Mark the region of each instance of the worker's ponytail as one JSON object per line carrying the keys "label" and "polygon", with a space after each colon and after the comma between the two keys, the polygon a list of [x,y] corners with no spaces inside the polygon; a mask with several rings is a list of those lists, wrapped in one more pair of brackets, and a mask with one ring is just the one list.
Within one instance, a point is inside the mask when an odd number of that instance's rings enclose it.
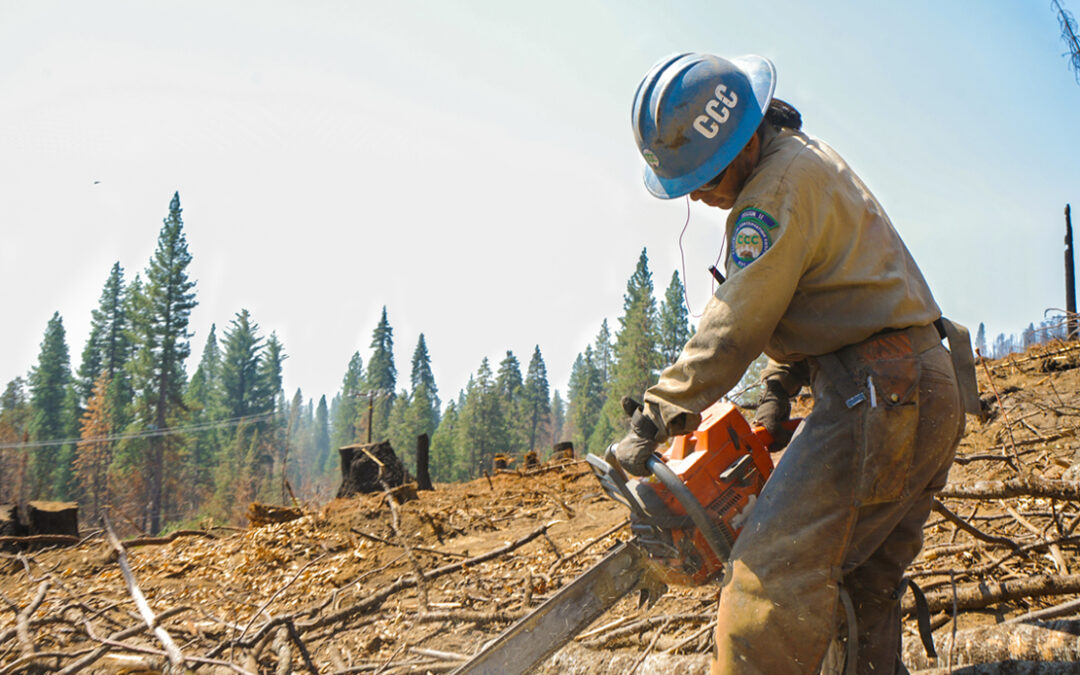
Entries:
{"label": "worker's ponytail", "polygon": [[765,120],[778,128],[789,128],[795,130],[801,129],[802,121],[800,113],[790,104],[780,99],[773,98],[765,114]]}

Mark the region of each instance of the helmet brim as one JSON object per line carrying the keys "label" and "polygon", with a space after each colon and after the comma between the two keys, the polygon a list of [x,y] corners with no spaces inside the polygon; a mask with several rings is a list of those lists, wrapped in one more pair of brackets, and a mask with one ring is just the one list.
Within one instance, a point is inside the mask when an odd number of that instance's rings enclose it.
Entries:
{"label": "helmet brim", "polygon": [[772,99],[775,90],[776,76],[775,65],[768,59],[754,54],[729,59],[747,76],[756,100],[755,113],[743,115],[729,142],[724,144],[710,159],[693,172],[673,178],[661,178],[647,165],[644,171],[644,182],[650,193],[659,198],[671,199],[687,195],[715,177],[734,159],[757,130]]}

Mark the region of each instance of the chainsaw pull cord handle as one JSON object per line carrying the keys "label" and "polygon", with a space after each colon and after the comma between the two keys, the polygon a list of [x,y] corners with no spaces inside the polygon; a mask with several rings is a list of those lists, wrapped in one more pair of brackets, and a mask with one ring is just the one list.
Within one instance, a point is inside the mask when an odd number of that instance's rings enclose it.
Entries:
{"label": "chainsaw pull cord handle", "polygon": [[717,557],[722,561],[730,559],[731,549],[717,527],[698,500],[682,480],[656,455],[647,460],[646,465],[659,482],[672,493],[691,519]]}

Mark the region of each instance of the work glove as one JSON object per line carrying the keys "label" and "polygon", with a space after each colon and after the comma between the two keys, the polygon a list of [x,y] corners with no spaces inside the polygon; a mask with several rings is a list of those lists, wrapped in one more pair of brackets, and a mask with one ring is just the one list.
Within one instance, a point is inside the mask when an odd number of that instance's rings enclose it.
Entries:
{"label": "work glove", "polygon": [[778,379],[770,379],[765,381],[765,390],[759,399],[754,421],[758,425],[763,426],[774,439],[767,449],[771,452],[777,452],[785,448],[794,433],[782,426],[790,417],[791,407],[790,398],[785,388]]}
{"label": "work glove", "polygon": [[614,453],[619,462],[628,473],[637,476],[647,476],[651,473],[647,466],[647,461],[653,454],[658,445],[656,440],[657,428],[654,422],[644,414],[641,404],[628,397],[623,397],[621,402],[624,410],[631,418],[630,431],[616,446]]}

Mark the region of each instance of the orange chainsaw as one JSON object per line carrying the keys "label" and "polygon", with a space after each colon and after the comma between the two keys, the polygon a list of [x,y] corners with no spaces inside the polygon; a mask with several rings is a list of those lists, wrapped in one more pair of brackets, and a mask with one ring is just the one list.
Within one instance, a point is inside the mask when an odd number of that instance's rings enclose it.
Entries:
{"label": "orange chainsaw", "polygon": [[[503,675],[528,672],[577,634],[633,589],[641,590],[642,602],[654,603],[666,590],[667,584],[700,585],[719,577],[736,538],[774,467],[767,448],[774,440],[764,427],[752,428],[733,404],[718,401],[702,413],[702,421],[694,432],[675,438],[662,457],[653,456],[646,464],[653,475],[639,479],[629,478],[614,456],[614,446],[608,448],[604,459],[591,454],[585,458],[606,494],[630,508],[632,538],[613,547],[603,559],[489,643],[454,673],[465,675]],[[792,431],[801,420],[792,420],[786,424]]]}

